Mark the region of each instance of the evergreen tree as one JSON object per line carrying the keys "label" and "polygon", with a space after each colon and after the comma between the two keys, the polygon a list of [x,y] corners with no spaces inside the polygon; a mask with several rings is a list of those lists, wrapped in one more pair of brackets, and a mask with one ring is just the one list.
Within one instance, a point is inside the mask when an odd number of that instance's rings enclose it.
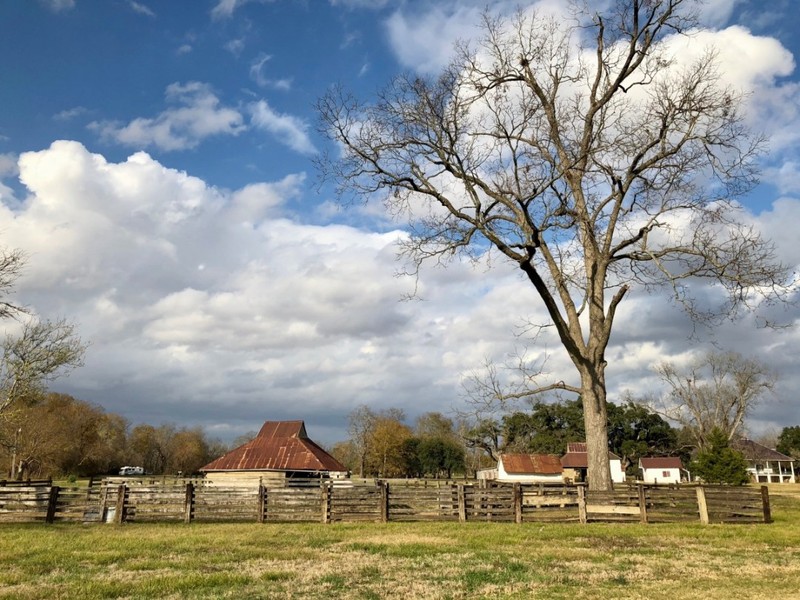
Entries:
{"label": "evergreen tree", "polygon": [[747,471],[747,464],[742,454],[730,447],[726,434],[720,428],[714,428],[708,437],[708,445],[703,449],[699,451],[691,466],[691,471],[707,483],[741,485],[748,483],[749,479]]}

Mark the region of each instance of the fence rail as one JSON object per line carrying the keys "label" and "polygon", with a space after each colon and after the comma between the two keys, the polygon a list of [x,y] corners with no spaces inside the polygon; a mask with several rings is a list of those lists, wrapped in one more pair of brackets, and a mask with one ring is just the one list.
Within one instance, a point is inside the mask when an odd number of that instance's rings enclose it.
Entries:
{"label": "fence rail", "polygon": [[669,487],[638,484],[606,492],[589,491],[582,485],[501,484],[479,485],[468,482],[432,486],[406,485],[397,481],[343,486],[325,482],[318,488],[219,487],[201,486],[189,481],[181,485],[129,485],[110,482],[87,489],[54,486],[46,482],[38,485],[0,487],[0,522],[184,522],[319,522],[396,521],[583,522],[633,522],[770,523],[771,519],[768,488],[707,486]]}

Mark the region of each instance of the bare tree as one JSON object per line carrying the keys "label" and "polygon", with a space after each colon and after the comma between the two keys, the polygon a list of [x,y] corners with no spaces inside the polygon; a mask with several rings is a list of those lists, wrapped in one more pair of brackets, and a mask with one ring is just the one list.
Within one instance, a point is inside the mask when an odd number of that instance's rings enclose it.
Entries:
{"label": "bare tree", "polygon": [[86,346],[75,333],[75,326],[62,319],[55,321],[26,321],[19,337],[7,336],[2,346],[3,355],[0,367],[0,414],[8,410],[16,402],[27,397],[33,397],[44,391],[44,384],[67,371],[82,365]]}
{"label": "bare tree", "polygon": [[[723,85],[713,50],[684,65],[670,43],[694,24],[687,10],[691,0],[615,0],[606,15],[574,13],[572,19],[541,18],[521,12],[511,19],[484,17],[484,37],[478,48],[458,44],[454,62],[437,77],[398,76],[372,103],[362,103],[339,88],[331,90],[318,104],[323,130],[337,144],[336,153],[319,159],[322,175],[339,181],[339,194],[384,199],[391,212],[408,218],[410,235],[402,249],[418,266],[428,258],[440,263],[461,252],[476,258],[496,251],[521,269],[543,303],[562,344],[575,366],[575,382],[542,382],[526,391],[561,390],[577,393],[584,403],[591,488],[608,489],[611,484],[607,455],[605,353],[620,304],[633,287],[668,290],[696,319],[734,315],[762,300],[782,298],[789,273],[775,260],[773,247],[741,219],[734,198],[751,188],[762,140],[746,131],[740,111],[744,95]],[[691,284],[699,278],[711,279],[726,293],[723,304],[711,308],[693,300]]]}
{"label": "bare tree", "polygon": [[741,430],[746,417],[767,392],[773,389],[774,376],[768,367],[759,361],[730,352],[724,353],[711,352],[701,357],[683,370],[668,362],[658,365],[657,371],[661,378],[668,386],[668,392],[662,397],[649,403],[651,409],[684,428],[698,448],[702,449],[707,446],[709,434],[717,428],[730,440]]}

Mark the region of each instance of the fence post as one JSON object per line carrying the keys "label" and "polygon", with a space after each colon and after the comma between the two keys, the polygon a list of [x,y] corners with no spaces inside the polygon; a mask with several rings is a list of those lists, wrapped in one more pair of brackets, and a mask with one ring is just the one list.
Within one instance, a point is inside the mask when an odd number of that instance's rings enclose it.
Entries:
{"label": "fence post", "polygon": [[194,501],[194,488],[193,483],[187,482],[185,485],[184,517],[184,523],[191,523],[193,517]]}
{"label": "fence post", "polygon": [[384,523],[388,522],[389,518],[389,482],[383,481],[380,486],[380,521]]}
{"label": "fence post", "polygon": [[321,488],[321,510],[322,514],[321,519],[322,523],[331,523],[331,483],[324,483]]}
{"label": "fence post", "polygon": [[521,485],[519,482],[515,482],[512,489],[513,493],[513,502],[515,519],[515,523],[521,524],[523,520],[522,504],[523,506],[523,497]]}
{"label": "fence post", "polygon": [[640,511],[640,521],[645,524],[648,523],[647,509],[646,502],[646,493],[643,484],[637,484],[638,492],[638,499]]}
{"label": "fence post", "polygon": [[707,503],[704,486],[698,486],[696,489],[697,498],[700,522],[705,525],[709,524],[709,519]]}
{"label": "fence post", "polygon": [[586,489],[585,484],[578,484],[577,488],[578,496],[578,501],[579,521],[584,524],[587,523],[586,496]]}
{"label": "fence post", "polygon": [[465,484],[457,484],[457,496],[458,514],[459,522],[466,522],[467,518],[466,503]]}
{"label": "fence post", "polygon": [[117,494],[116,504],[115,511],[115,521],[118,525],[125,521],[125,500],[126,488],[125,484],[118,485]]}
{"label": "fence post", "polygon": [[771,514],[769,494],[768,488],[765,484],[765,486],[761,486],[761,493],[763,512],[764,519],[764,523],[772,523]]}
{"label": "fence post", "polygon": [[49,495],[48,502],[46,517],[46,523],[50,524],[54,522],[55,515],[57,506],[57,502],[60,489],[59,486],[51,486]]}
{"label": "fence post", "polygon": [[265,515],[267,503],[267,491],[264,485],[261,483],[259,484],[258,499],[258,504],[259,508],[258,521],[260,523],[265,523]]}

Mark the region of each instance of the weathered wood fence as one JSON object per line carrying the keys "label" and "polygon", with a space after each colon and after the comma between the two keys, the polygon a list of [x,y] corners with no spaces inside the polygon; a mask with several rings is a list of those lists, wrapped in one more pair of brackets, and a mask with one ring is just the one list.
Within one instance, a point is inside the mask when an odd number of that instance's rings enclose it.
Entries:
{"label": "weathered wood fence", "polygon": [[378,482],[373,485],[342,486],[324,482],[317,488],[230,488],[198,485],[189,482],[182,485],[145,485],[105,484],[87,489],[42,485],[0,487],[0,522],[57,522],[61,521],[94,522],[319,522],[324,523],[366,521],[379,522],[397,521],[582,522],[610,521],[631,522],[770,523],[771,515],[767,488],[706,486],[668,487],[644,485],[629,486],[609,492],[588,491],[583,485],[509,484],[478,485],[459,483],[433,487],[408,486],[396,483]]}

